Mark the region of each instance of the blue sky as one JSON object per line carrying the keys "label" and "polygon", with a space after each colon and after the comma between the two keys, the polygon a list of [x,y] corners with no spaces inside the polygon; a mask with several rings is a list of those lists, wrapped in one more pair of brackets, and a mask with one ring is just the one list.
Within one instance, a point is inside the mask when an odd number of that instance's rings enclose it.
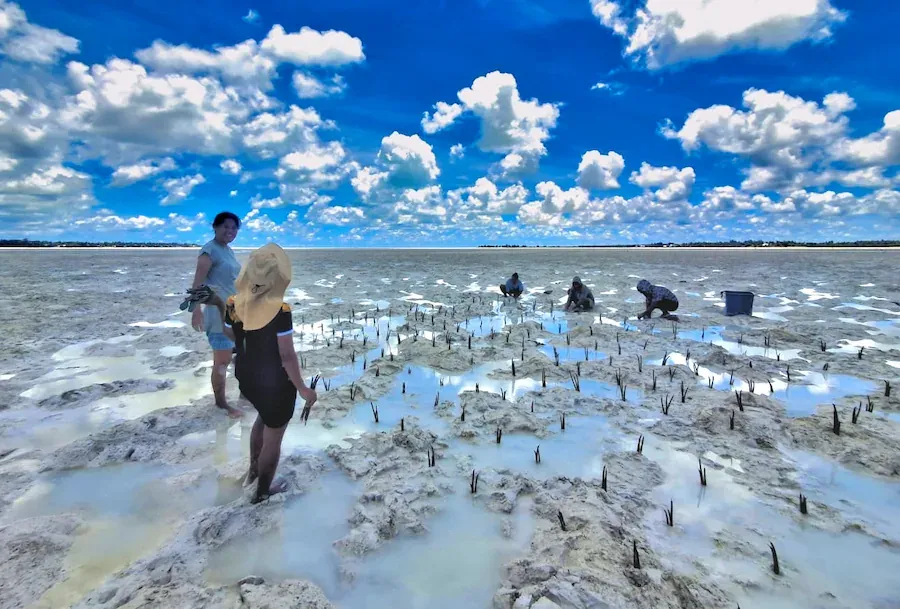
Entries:
{"label": "blue sky", "polygon": [[900,237],[900,67],[895,63],[900,17],[889,2],[832,0],[458,0],[293,2],[59,2],[0,0],[0,237],[66,239],[205,242],[215,213],[230,210],[245,220],[237,244],[252,245],[271,240],[290,246],[470,246],[484,243],[563,244],[748,239],[848,240]]}

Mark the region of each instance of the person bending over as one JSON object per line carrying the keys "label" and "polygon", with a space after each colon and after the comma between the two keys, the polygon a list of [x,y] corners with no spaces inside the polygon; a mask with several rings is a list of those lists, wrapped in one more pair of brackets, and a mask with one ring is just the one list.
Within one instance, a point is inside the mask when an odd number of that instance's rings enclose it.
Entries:
{"label": "person bending over", "polygon": [[646,300],[646,310],[638,316],[638,319],[650,319],[653,311],[659,309],[662,313],[661,317],[670,320],[677,320],[677,316],[671,314],[678,309],[679,305],[677,297],[668,289],[662,286],[656,286],[645,280],[641,280],[637,285],[637,291],[644,295]]}
{"label": "person bending over", "polygon": [[593,310],[595,302],[594,296],[589,288],[583,284],[578,276],[575,276],[572,281],[572,285],[568,291],[568,299],[564,310],[577,312]]}
{"label": "person bending over", "polygon": [[519,279],[518,273],[513,273],[510,279],[507,280],[505,284],[501,284],[500,287],[501,293],[505,296],[511,296],[518,299],[524,291],[524,286]]}
{"label": "person bending over", "polygon": [[247,483],[258,480],[254,503],[264,500],[270,495],[284,490],[286,484],[273,482],[280,456],[282,438],[293,415],[297,393],[305,400],[304,417],[317,399],[316,392],[305,385],[293,342],[293,324],[290,306],[282,302],[291,278],[291,265],[286,253],[278,245],[271,243],[252,252],[236,281],[236,294],[225,302],[214,291],[208,301],[222,312],[225,331],[236,343],[235,373],[242,393],[259,413],[252,429],[250,443],[250,460]]}

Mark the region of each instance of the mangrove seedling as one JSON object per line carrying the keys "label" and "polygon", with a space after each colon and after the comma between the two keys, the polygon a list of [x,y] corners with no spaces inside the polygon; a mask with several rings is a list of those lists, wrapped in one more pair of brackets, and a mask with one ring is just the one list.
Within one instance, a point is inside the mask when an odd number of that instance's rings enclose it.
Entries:
{"label": "mangrove seedling", "polygon": [[642,452],[644,444],[644,436],[640,434],[637,443],[637,448],[636,452],[640,454],[642,454]]}
{"label": "mangrove seedling", "polygon": [[541,375],[542,387],[546,388],[547,385],[546,380],[546,370],[542,369]]}
{"label": "mangrove seedling", "polygon": [[611,355],[609,357],[608,364],[611,368],[613,365],[613,356]]}
{"label": "mangrove seedling", "polygon": [[822,352],[826,352],[827,348],[827,344],[825,340],[824,339],[820,339],[819,343],[820,349]]}
{"label": "mangrove seedling", "polygon": [[379,423],[379,416],[378,409],[374,402],[370,402],[370,407],[372,411],[374,420],[375,423]]}
{"label": "mangrove seedling", "polygon": [[460,420],[461,422],[465,422],[465,418],[466,412],[465,406],[462,406],[461,411]]}
{"label": "mangrove seedling", "polygon": [[773,571],[776,575],[780,575],[780,570],[778,558],[776,549],[774,543],[770,542],[770,548],[772,557],[772,561],[773,565],[772,564]]}
{"label": "mangrove seedling", "polygon": [[656,372],[654,369],[652,372],[652,390],[655,392],[657,389],[657,377]]}
{"label": "mangrove seedling", "polygon": [[829,363],[825,363],[823,367],[823,371],[828,371],[830,367],[830,365]]}
{"label": "mangrove seedling", "polygon": [[806,515],[808,514],[807,497],[800,493],[799,498],[799,507],[801,514]]}
{"label": "mangrove seedling", "polygon": [[562,510],[558,511],[558,518],[562,531],[565,532],[567,531],[567,528],[565,520],[561,511]]}
{"label": "mangrove seedling", "polygon": [[733,409],[730,418],[730,430],[734,430],[734,426],[735,412]]}
{"label": "mangrove seedling", "polygon": [[568,333],[566,335],[566,342],[567,346],[570,346],[570,337]]}
{"label": "mangrove seedling", "polygon": [[541,462],[540,447],[539,444],[536,449],[534,451],[535,458],[535,462],[536,464],[540,464]]}
{"label": "mangrove seedling", "polygon": [[620,396],[621,400],[623,401],[627,401],[627,387],[628,386],[623,383],[619,388]]}
{"label": "mangrove seedling", "polygon": [[643,349],[645,352],[649,343],[649,339],[647,340],[645,340],[643,345]]}
{"label": "mangrove seedling", "polygon": [[584,357],[585,361],[589,361],[589,349],[590,348],[586,347],[584,349]]}
{"label": "mangrove seedling", "polygon": [[434,402],[434,408],[437,408],[439,404],[440,398],[440,393],[438,392],[437,391],[436,396]]}
{"label": "mangrove seedling", "polygon": [[642,374],[643,366],[643,357],[637,354],[636,359],[637,357],[638,367],[638,372]]}
{"label": "mangrove seedling", "polygon": [[560,414],[560,419],[561,431],[565,431],[566,427],[566,416],[564,412]]}
{"label": "mangrove seedling", "polygon": [[852,424],[857,424],[858,418],[862,410],[862,404],[861,401],[858,407],[854,407],[852,411],[852,416],[851,420]]}
{"label": "mangrove seedling", "polygon": [[771,380],[768,380],[768,384],[770,389],[770,394],[774,394],[775,390]]}
{"label": "mangrove seedling", "polygon": [[502,435],[502,430],[499,426],[495,431],[496,439],[496,443],[499,444],[501,443]]}
{"label": "mangrove seedling", "polygon": [[480,392],[480,388],[478,383],[476,383],[475,388],[475,392],[478,393]]}
{"label": "mangrove seedling", "polygon": [[514,360],[511,360],[511,372],[513,377],[517,376],[516,375],[516,372]]}
{"label": "mangrove seedling", "polygon": [[406,394],[406,384],[404,381],[402,384],[402,394]]}
{"label": "mangrove seedling", "polygon": [[700,364],[698,363],[693,363],[693,371],[695,375],[696,376],[700,376],[699,372],[700,368]]}
{"label": "mangrove seedling", "polygon": [[501,398],[502,400],[506,400],[507,392],[507,390],[505,389],[501,389]]}
{"label": "mangrove seedling", "polygon": [[674,527],[674,511],[673,502],[674,501],[670,500],[670,505],[669,509],[664,509],[666,524],[670,527]]}
{"label": "mangrove seedling", "polygon": [[742,391],[735,391],[736,400],[738,407],[741,412],[744,412],[743,401],[743,395]]}
{"label": "mangrove seedling", "polygon": [[678,327],[677,323],[673,323],[672,326],[672,330],[673,340],[677,339],[678,337]]}
{"label": "mangrove seedling", "polygon": [[354,401],[357,393],[357,389],[355,385],[355,383],[351,383],[350,387],[349,388],[349,392],[351,401]]}
{"label": "mangrove seedling", "polygon": [[874,403],[871,398],[871,397],[867,395],[866,397],[867,401],[866,408],[866,412],[870,413],[874,412]]}
{"label": "mangrove seedling", "polygon": [[858,352],[858,359],[861,360],[862,360],[864,351],[864,347],[860,347],[859,351]]}
{"label": "mangrove seedling", "polygon": [[477,487],[480,476],[474,469],[471,476],[470,487],[471,494],[475,494],[477,491]]}
{"label": "mangrove seedling", "polygon": [[579,377],[581,375],[580,364],[580,362],[576,362],[576,371]]}
{"label": "mangrove seedling", "polygon": [[636,569],[641,569],[641,565],[636,541],[633,541],[633,567]]}
{"label": "mangrove seedling", "polygon": [[884,396],[886,397],[890,397],[891,391],[891,385],[889,381],[885,380],[884,383],[885,383],[885,387]]}
{"label": "mangrove seedling", "polygon": [[531,401],[530,411],[533,413],[534,411],[534,400]]}
{"label": "mangrove seedling", "polygon": [[560,364],[559,353],[556,347],[554,345],[553,349],[554,361],[557,368]]}
{"label": "mangrove seedling", "polygon": [[376,377],[380,377],[380,369],[381,368],[377,367],[375,369],[375,375]]}
{"label": "mangrove seedling", "polygon": [[707,380],[709,389],[713,389],[714,388],[715,378],[713,377],[708,377]]}
{"label": "mangrove seedling", "polygon": [[748,389],[751,394],[755,392],[755,381],[751,379],[747,379],[746,381],[748,386]]}
{"label": "mangrove seedling", "polygon": [[675,372],[675,368],[671,366],[670,365],[667,369],[669,375],[670,381],[670,382],[674,380]]}
{"label": "mangrove seedling", "polygon": [[832,430],[835,435],[840,435],[841,422],[839,418],[837,408],[836,410],[836,405],[833,404],[833,425]]}
{"label": "mangrove seedling", "polygon": [[668,415],[670,407],[674,399],[674,396],[669,396],[667,393],[665,397],[660,397],[661,408],[663,415]]}
{"label": "mangrove seedling", "polygon": [[617,387],[621,387],[623,383],[623,377],[620,369],[616,369],[615,375],[616,383]]}
{"label": "mangrove seedling", "polygon": [[689,392],[689,387],[685,385],[684,381],[682,379],[680,389],[681,401],[682,403],[686,403],[686,398]]}
{"label": "mangrove seedling", "polygon": [[666,351],[661,361],[661,366],[666,366],[668,362],[669,357],[669,353]]}
{"label": "mangrove seedling", "polygon": [[786,369],[786,378],[788,383],[792,382],[791,381],[791,374],[790,365],[788,365]]}
{"label": "mangrove seedling", "polygon": [[606,465],[605,464],[602,471],[601,484],[601,488],[603,491],[607,491],[607,486],[608,470]]}
{"label": "mangrove seedling", "polygon": [[404,432],[405,430],[405,422],[404,418],[401,418],[400,422],[400,426],[401,432]]}
{"label": "mangrove seedling", "polygon": [[707,482],[706,469],[702,466],[702,462],[698,456],[698,461],[700,481],[702,486],[707,486]]}
{"label": "mangrove seedling", "polygon": [[321,379],[321,375],[317,374],[315,376],[311,378],[310,383],[310,388],[314,390],[315,390],[318,383]]}

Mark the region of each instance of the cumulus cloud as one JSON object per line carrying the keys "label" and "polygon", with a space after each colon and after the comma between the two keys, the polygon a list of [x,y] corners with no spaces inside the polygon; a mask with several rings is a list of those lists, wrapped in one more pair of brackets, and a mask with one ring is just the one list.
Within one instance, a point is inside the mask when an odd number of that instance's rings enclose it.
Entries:
{"label": "cumulus cloud", "polygon": [[885,115],[882,128],[878,131],[860,139],[850,139],[839,142],[835,155],[838,159],[847,161],[856,165],[868,166],[877,165],[893,165],[900,164],[900,110],[896,110]]}
{"label": "cumulus cloud", "polygon": [[830,0],[758,0],[736,4],[731,0],[642,0],[631,3],[609,0],[591,0],[592,10],[601,23],[626,40],[625,55],[644,62],[649,69],[658,69],[682,62],[709,59],[731,52],[745,50],[774,51],[783,50],[803,41],[818,42],[831,38],[834,27],[846,19],[846,14],[833,6]]}
{"label": "cumulus cloud", "polygon": [[0,0],[0,55],[4,55],[15,61],[40,64],[54,64],[64,55],[78,53],[80,44],[78,40],[57,30],[39,26],[28,22],[26,14],[17,3]]}
{"label": "cumulus cloud", "polygon": [[458,103],[449,104],[442,102],[436,103],[432,114],[426,112],[422,120],[423,130],[427,133],[434,133],[450,126],[461,116],[468,112],[480,119],[481,135],[478,145],[481,150],[506,155],[501,163],[501,169],[506,173],[532,171],[537,167],[538,161],[546,152],[545,141],[549,139],[551,129],[555,127],[559,114],[558,104],[542,103],[535,99],[522,100],[514,75],[495,71],[477,78],[470,87],[464,88],[457,93]]}
{"label": "cumulus cloud", "polygon": [[471,187],[453,190],[448,193],[448,200],[451,207],[458,214],[457,219],[469,219],[484,215],[515,215],[526,202],[530,192],[520,183],[513,184],[503,189],[499,188],[496,183],[485,177],[481,177]]}
{"label": "cumulus cloud", "polygon": [[408,136],[395,131],[382,139],[381,147],[376,157],[375,167],[360,168],[351,182],[358,194],[365,199],[382,187],[397,189],[414,189],[423,187],[438,177],[440,173],[432,146],[416,135]]}
{"label": "cumulus cloud", "polygon": [[307,219],[323,224],[335,226],[347,226],[361,223],[365,218],[365,211],[359,207],[341,206],[334,206],[332,207],[323,207],[312,213],[307,213]]}
{"label": "cumulus cloud", "polygon": [[179,232],[188,232],[193,230],[197,225],[206,221],[205,214],[201,212],[192,217],[183,216],[173,212],[168,215],[168,224],[174,228]]}
{"label": "cumulus cloud", "polygon": [[189,197],[195,187],[206,182],[205,178],[200,173],[195,175],[169,179],[163,182],[162,186],[167,192],[166,196],[161,199],[162,206],[178,204],[188,197]]}
{"label": "cumulus cloud", "polygon": [[253,9],[249,9],[246,15],[242,17],[242,20],[250,24],[257,22],[259,19],[259,13]]}
{"label": "cumulus cloud", "polygon": [[298,33],[286,33],[282,25],[274,25],[261,44],[262,49],[271,56],[283,62],[298,65],[312,65],[337,67],[362,62],[365,58],[361,40],[341,31],[330,30],[322,32],[304,26]]}
{"label": "cumulus cloud", "polygon": [[587,189],[614,189],[619,188],[618,178],[625,166],[624,158],[613,150],[604,155],[595,149],[584,153],[578,167],[578,185]]}
{"label": "cumulus cloud", "polygon": [[312,108],[303,109],[293,105],[285,112],[278,113],[264,112],[256,115],[241,128],[241,144],[251,152],[265,159],[292,152],[304,146],[314,146],[319,144],[318,129],[333,127]]}
{"label": "cumulus cloud", "polygon": [[220,162],[220,167],[223,172],[230,175],[237,175],[241,173],[242,169],[241,163],[234,159],[227,159]]}
{"label": "cumulus cloud", "polygon": [[48,197],[70,195],[83,192],[90,186],[91,178],[88,174],[60,165],[54,165],[35,170],[34,172],[26,175],[4,180],[0,179],[0,194],[9,195],[21,195],[44,196]]}
{"label": "cumulus cloud", "polygon": [[269,199],[264,198],[260,195],[255,195],[251,200],[251,206],[253,210],[264,209],[272,209],[282,207],[286,202],[280,197],[268,198]]}
{"label": "cumulus cloud", "polygon": [[667,202],[679,200],[685,200],[690,196],[696,176],[693,168],[689,167],[681,169],[674,167],[656,167],[642,162],[639,172],[632,172],[628,181],[646,190],[654,190],[655,197],[662,202]]}
{"label": "cumulus cloud", "polygon": [[112,179],[110,185],[114,187],[124,187],[146,179],[161,173],[174,170],[176,167],[175,161],[169,157],[156,160],[146,160],[139,163],[128,165],[124,165],[116,168],[112,175]]}
{"label": "cumulus cloud", "polygon": [[465,153],[465,148],[460,142],[450,147],[450,154],[451,158],[456,159],[462,158]]}
{"label": "cumulus cloud", "polygon": [[327,81],[323,81],[308,72],[299,71],[294,72],[292,79],[294,88],[301,99],[305,99],[327,97],[342,94],[346,88],[346,83],[341,75],[334,75]]}

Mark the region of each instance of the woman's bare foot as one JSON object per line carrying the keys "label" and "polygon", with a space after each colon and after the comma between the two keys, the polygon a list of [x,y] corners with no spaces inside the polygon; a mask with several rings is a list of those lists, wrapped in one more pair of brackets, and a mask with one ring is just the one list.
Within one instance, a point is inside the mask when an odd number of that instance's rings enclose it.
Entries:
{"label": "woman's bare foot", "polygon": [[248,471],[243,482],[243,486],[248,486],[255,482],[258,477],[258,472],[251,467]]}
{"label": "woman's bare foot", "polygon": [[250,503],[256,504],[266,500],[272,496],[286,491],[288,486],[287,481],[282,478],[278,477],[272,483],[269,488],[269,492],[266,494],[257,494]]}
{"label": "woman's bare foot", "polygon": [[243,417],[243,411],[226,404],[217,404],[217,407],[223,410],[225,410],[229,417],[233,419],[239,419]]}

